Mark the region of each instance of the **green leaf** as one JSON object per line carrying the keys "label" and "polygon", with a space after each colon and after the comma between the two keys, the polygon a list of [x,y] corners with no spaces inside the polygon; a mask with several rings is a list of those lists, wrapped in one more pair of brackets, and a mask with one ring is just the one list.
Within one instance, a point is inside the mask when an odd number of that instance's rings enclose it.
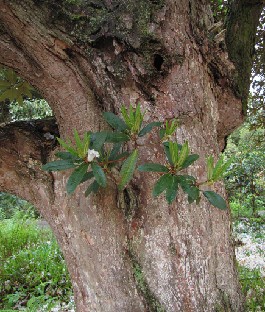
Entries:
{"label": "green leaf", "polygon": [[187,140],[182,146],[182,147],[179,153],[177,165],[179,166],[177,167],[181,167],[186,160],[189,154],[189,148]]}
{"label": "green leaf", "polygon": [[62,151],[58,151],[60,152],[55,153],[55,156],[64,160],[70,160],[75,161],[79,159],[79,158],[69,152]]}
{"label": "green leaf", "polygon": [[155,172],[163,172],[167,173],[169,171],[168,168],[163,165],[155,163],[145,163],[147,164],[140,165],[138,168],[139,171],[146,172],[150,172],[148,171]]}
{"label": "green leaf", "polygon": [[179,151],[178,144],[174,142],[170,141],[169,142],[169,150],[171,157],[173,163],[175,167],[177,166],[179,159]]}
{"label": "green leaf", "polygon": [[62,140],[62,139],[57,137],[57,139],[60,145],[69,152],[74,155],[78,156],[78,154],[76,150],[72,147],[70,143],[67,143]]}
{"label": "green leaf", "polygon": [[80,158],[81,156],[81,158],[85,156],[84,154],[83,156],[83,147],[82,140],[80,138],[78,133],[76,129],[74,129],[74,137],[76,145],[77,152],[79,156]]}
{"label": "green leaf", "polygon": [[161,176],[157,182],[156,182],[152,193],[154,197],[157,197],[159,195],[169,187],[170,187],[172,180],[172,175],[170,174],[166,174],[162,176]]}
{"label": "green leaf", "polygon": [[197,187],[193,186],[191,186],[187,184],[186,187],[182,188],[185,193],[188,194],[188,202],[191,203],[194,201],[196,201],[199,197],[199,189]]}
{"label": "green leaf", "polygon": [[104,112],[103,115],[103,117],[110,126],[115,129],[119,131],[124,131],[128,128],[124,121],[121,119],[116,115],[111,112]]}
{"label": "green leaf", "polygon": [[168,160],[171,165],[174,165],[172,159],[169,149],[169,142],[164,142],[163,144],[165,153]]}
{"label": "green leaf", "polygon": [[212,155],[211,155],[209,156],[208,156],[206,160],[207,164],[207,181],[211,181],[212,179],[213,171],[214,163],[214,159]]}
{"label": "green leaf", "polygon": [[134,150],[131,154],[125,161],[122,166],[120,173],[121,175],[121,179],[119,184],[118,187],[120,191],[125,187],[128,182],[132,179],[135,168],[137,162],[138,156],[138,150]]}
{"label": "green leaf", "polygon": [[196,181],[194,177],[186,175],[179,175],[176,177],[178,181],[181,186],[182,190],[192,199],[196,201],[199,196],[199,190],[198,188],[194,186],[194,182]]}
{"label": "green leaf", "polygon": [[83,144],[83,153],[84,157],[87,155],[90,143],[91,136],[90,138],[91,133],[90,132],[86,132],[84,133]]}
{"label": "green leaf", "polygon": [[122,144],[120,143],[115,143],[113,146],[113,147],[109,155],[108,160],[113,160],[120,151]]}
{"label": "green leaf", "polygon": [[86,172],[83,177],[80,183],[86,182],[88,180],[94,177],[94,174],[91,170],[90,172]]}
{"label": "green leaf", "polygon": [[153,128],[161,125],[163,123],[159,122],[152,122],[150,123],[143,128],[142,129],[139,133],[138,136],[141,137],[152,131]]}
{"label": "green leaf", "polygon": [[166,199],[169,204],[171,204],[176,198],[178,190],[178,181],[176,177],[177,176],[170,176],[172,177],[170,182],[166,190]]}
{"label": "green leaf", "polygon": [[144,115],[144,113],[143,115],[140,108],[140,104],[138,104],[133,115],[134,115],[134,122],[133,129],[134,133],[138,133],[140,130],[142,123]]}
{"label": "green leaf", "polygon": [[203,193],[204,195],[212,205],[222,210],[226,210],[227,208],[227,206],[225,200],[218,194],[212,191],[204,191]]}
{"label": "green leaf", "polygon": [[84,176],[87,171],[89,164],[85,163],[83,163],[73,171],[73,172],[70,176],[67,182],[66,189],[68,194],[72,194],[81,182]]}
{"label": "green leaf", "polygon": [[92,146],[91,148],[97,151],[101,151],[100,150],[104,144],[106,140],[109,133],[110,132],[104,131],[100,132],[97,132],[93,134],[92,135]]}
{"label": "green leaf", "polygon": [[9,99],[10,103],[11,102],[15,99],[16,99],[16,95],[17,95],[14,89],[9,89],[5,90],[5,91],[1,93],[0,98],[0,102],[2,101],[6,101],[4,100]]}
{"label": "green leaf", "polygon": [[224,157],[225,156],[221,155],[218,160],[213,170],[212,179],[216,181],[217,180],[221,177],[222,173],[222,169]]}
{"label": "green leaf", "polygon": [[8,71],[7,69],[5,73],[6,79],[11,83],[9,84],[14,84],[12,85],[16,84],[18,78],[16,74],[12,69],[8,69]]}
{"label": "green leaf", "polygon": [[189,166],[199,158],[199,155],[195,154],[192,154],[188,156],[184,162],[181,167],[183,168],[181,169],[187,168]]}
{"label": "green leaf", "polygon": [[222,169],[222,177],[223,177],[228,169],[231,165],[232,163],[235,159],[235,157],[232,157],[224,163]]}
{"label": "green leaf", "polygon": [[42,167],[43,170],[48,171],[59,171],[68,169],[76,167],[76,165],[72,162],[74,161],[68,160],[58,160],[47,163],[43,166]]}
{"label": "green leaf", "polygon": [[160,139],[163,139],[165,135],[166,131],[164,128],[161,128],[159,131],[159,135]]}
{"label": "green leaf", "polygon": [[103,187],[106,187],[107,183],[106,175],[105,174],[102,168],[96,163],[92,162],[91,165],[93,172],[93,173],[98,184]]}
{"label": "green leaf", "polygon": [[115,132],[111,133],[108,133],[106,140],[106,142],[113,143],[125,142],[130,140],[129,136],[124,133],[120,132]]}
{"label": "green leaf", "polygon": [[0,91],[5,90],[3,89],[10,88],[11,87],[10,82],[9,82],[5,80],[0,80]]}
{"label": "green leaf", "polygon": [[95,193],[97,192],[100,187],[100,185],[96,182],[98,181],[95,181],[89,185],[85,193],[85,197],[89,196],[92,192]]}
{"label": "green leaf", "polygon": [[131,124],[130,118],[129,117],[127,113],[127,110],[125,106],[122,106],[121,109],[121,113],[123,118],[125,122],[127,127],[129,128],[127,129],[130,129],[132,125]]}
{"label": "green leaf", "polygon": [[[234,159],[233,158],[233,157],[226,162],[224,162],[224,156],[221,156],[215,167],[213,171],[212,179],[215,181],[216,181],[222,178]],[[218,163],[221,162],[221,164]]]}

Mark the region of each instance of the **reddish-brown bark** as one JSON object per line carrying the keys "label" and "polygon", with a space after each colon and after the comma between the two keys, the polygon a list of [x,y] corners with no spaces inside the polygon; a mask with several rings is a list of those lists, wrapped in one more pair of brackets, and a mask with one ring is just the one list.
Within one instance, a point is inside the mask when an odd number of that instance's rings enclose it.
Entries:
{"label": "reddish-brown bark", "polygon": [[[16,139],[0,146],[1,189],[12,192],[33,202],[50,224],[62,248],[72,279],[78,311],[177,311],[242,311],[242,299],[237,277],[231,233],[230,212],[218,210],[202,200],[199,205],[188,205],[185,197],[181,192],[175,203],[169,206],[163,198],[153,199],[150,192],[157,176],[150,174],[137,175],[123,193],[119,193],[113,183],[103,192],[85,199],[84,192],[86,185],[80,186],[73,196],[66,195],[65,184],[69,172],[47,174],[39,170],[44,141],[34,134],[17,129],[13,134]],[[121,34],[115,36],[111,23],[97,34],[93,43],[81,43],[64,30],[65,25],[59,27],[49,21],[49,6],[53,1],[41,4],[36,1],[6,1],[0,0],[0,22],[3,27],[0,33],[0,63],[13,68],[38,89],[51,105],[62,137],[70,137],[74,128],[81,133],[88,130],[97,130],[105,127],[100,114],[105,110],[118,112],[122,104],[141,103],[142,109],[146,110],[145,121],[162,120],[175,117],[181,121],[177,134],[179,142],[189,140],[192,151],[202,156],[191,172],[201,179],[205,177],[204,157],[209,154],[218,154],[224,145],[224,139],[242,120],[241,102],[234,94],[231,81],[234,66],[228,59],[227,53],[214,42],[208,40],[206,28],[211,26],[211,14],[207,5],[202,0],[191,4],[187,1],[167,1],[155,11],[155,18],[144,25],[153,36],[147,45],[141,42],[138,27],[134,33],[132,16],[124,13],[128,34],[123,39]],[[156,135],[151,135],[142,143],[140,163],[146,160],[164,161]],[[1,134],[5,143],[10,132],[4,129]],[[215,188],[218,192],[225,193],[220,183]],[[110,0],[106,5],[116,14]],[[31,157],[35,163],[34,168],[29,167]],[[48,153],[51,160],[54,153]]]}

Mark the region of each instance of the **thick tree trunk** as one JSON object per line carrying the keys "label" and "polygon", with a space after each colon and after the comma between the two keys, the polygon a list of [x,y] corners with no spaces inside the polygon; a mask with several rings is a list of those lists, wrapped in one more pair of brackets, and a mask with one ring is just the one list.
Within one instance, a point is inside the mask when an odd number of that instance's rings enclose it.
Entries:
{"label": "thick tree trunk", "polygon": [[[61,137],[69,137],[75,128],[81,133],[88,130],[98,130],[105,126],[100,116],[103,110],[119,112],[121,104],[141,103],[142,109],[146,110],[145,121],[162,120],[175,117],[181,121],[177,136],[180,143],[188,139],[193,152],[202,156],[193,170],[201,180],[205,177],[204,157],[209,154],[218,154],[224,145],[224,139],[242,120],[241,103],[230,87],[230,74],[234,67],[227,59],[227,54],[214,42],[208,42],[206,28],[212,24],[207,5],[202,1],[195,4],[187,1],[128,1],[115,6],[111,1],[101,1],[98,7],[88,4],[77,12],[80,20],[85,16],[83,24],[60,20],[59,8],[63,14],[64,20],[70,16],[67,7],[62,10],[63,1],[6,1],[0,0],[0,22],[3,26],[0,33],[0,62],[13,68],[35,86],[49,102],[55,114]],[[229,211],[220,211],[202,200],[198,206],[188,204],[184,194],[180,194],[176,202],[169,206],[163,198],[153,200],[151,192],[156,176],[151,174],[136,175],[131,184],[120,194],[112,184],[103,192],[85,199],[84,192],[86,185],[80,186],[73,196],[67,196],[65,186],[69,172],[47,174],[40,170],[40,164],[52,157],[42,133],[50,131],[48,126],[40,131],[23,130],[24,126],[16,128],[2,128],[0,155],[1,189],[14,193],[34,203],[51,226],[62,248],[72,279],[78,311],[173,311],[242,311],[242,298],[237,277],[233,246]],[[146,160],[164,160],[155,135],[147,138],[141,151],[140,163]],[[92,24],[93,9],[103,19]],[[225,193],[220,183],[215,190]],[[6,141],[12,133],[13,140]]]}

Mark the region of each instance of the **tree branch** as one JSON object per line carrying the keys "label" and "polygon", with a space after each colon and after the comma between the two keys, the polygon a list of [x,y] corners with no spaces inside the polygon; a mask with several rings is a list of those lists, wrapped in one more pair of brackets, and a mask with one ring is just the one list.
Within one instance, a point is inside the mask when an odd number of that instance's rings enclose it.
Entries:
{"label": "tree branch", "polygon": [[53,202],[53,181],[52,177],[41,169],[42,164],[45,162],[51,151],[55,148],[56,140],[51,138],[51,134],[58,136],[58,130],[54,118],[51,119],[12,123],[0,128],[0,173],[1,179],[0,186],[0,190],[12,193],[21,197],[38,206],[44,200],[44,205]]}
{"label": "tree branch", "polygon": [[231,2],[226,24],[226,43],[230,59],[234,62],[237,73],[234,80],[234,87],[237,94],[242,100],[244,113],[246,113],[247,103],[249,91],[251,72],[255,50],[255,45],[256,33],[261,13],[265,3],[264,0],[236,0]]}

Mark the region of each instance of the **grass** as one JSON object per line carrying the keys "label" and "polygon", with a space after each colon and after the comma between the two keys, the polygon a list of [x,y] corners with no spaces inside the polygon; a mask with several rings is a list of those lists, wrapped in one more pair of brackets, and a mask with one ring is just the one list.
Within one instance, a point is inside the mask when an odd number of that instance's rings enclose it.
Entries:
{"label": "grass", "polygon": [[46,304],[45,311],[50,311],[52,307],[60,302],[64,302],[68,303],[71,299],[72,293],[70,278],[65,265],[64,260],[57,243],[50,229],[39,229],[36,224],[36,220],[32,219],[22,219],[17,216],[11,219],[7,219],[0,221],[0,296],[2,299],[0,302],[0,309],[5,309],[24,310],[29,312],[40,311],[40,307]]}
{"label": "grass", "polygon": [[250,270],[242,266],[239,266],[238,268],[242,290],[245,296],[246,300],[246,306],[245,308],[247,312],[252,312],[265,311],[265,278],[261,276],[260,271],[258,270]]}
{"label": "grass", "polygon": [[[262,242],[265,242],[265,221],[264,217],[257,218],[252,216],[252,211],[243,206],[238,203],[233,202],[230,206],[232,211],[232,214],[234,218],[234,232],[236,237],[250,237],[251,247],[245,256],[254,256],[255,261],[259,254],[263,258],[265,254],[264,248],[259,250],[258,254],[254,254],[256,252],[254,247],[256,243],[263,244]],[[259,312],[265,311],[265,277],[261,275],[260,269],[250,269],[242,265],[238,265],[238,269],[240,281],[243,293],[246,299],[246,303],[245,312]]]}

